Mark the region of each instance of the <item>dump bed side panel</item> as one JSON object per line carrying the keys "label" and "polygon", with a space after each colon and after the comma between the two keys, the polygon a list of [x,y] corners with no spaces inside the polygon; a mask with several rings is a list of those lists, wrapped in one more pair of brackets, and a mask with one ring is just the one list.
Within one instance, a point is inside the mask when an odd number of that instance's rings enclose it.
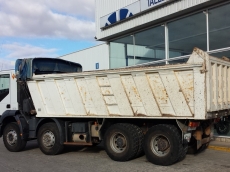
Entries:
{"label": "dump bed side panel", "polygon": [[207,61],[207,67],[208,72],[207,79],[207,91],[208,95],[207,100],[207,111],[210,112],[223,110],[228,109],[230,109],[230,78],[229,80],[230,74],[230,62],[228,61],[224,61],[220,59],[213,57],[210,56],[208,60]]}
{"label": "dump bed side panel", "polygon": [[230,108],[230,78],[229,80],[230,74],[230,62],[229,58],[224,57],[220,58],[213,57],[208,54],[205,52],[197,48],[195,48],[192,54],[187,63],[190,64],[199,64],[197,63],[203,64],[203,65],[200,71],[202,73],[206,73],[206,77],[205,79],[206,85],[206,89],[207,113],[217,113],[224,110],[229,110]]}
{"label": "dump bed side panel", "polygon": [[37,117],[84,117],[88,116],[92,117],[96,117],[145,118],[188,118],[205,119],[206,100],[205,95],[205,74],[200,72],[201,65],[189,65],[179,66],[171,65],[163,68],[143,68],[136,70],[117,71],[113,72],[91,73],[87,73],[67,75],[53,75],[44,79],[34,79],[34,81],[28,81],[28,85],[37,111]]}

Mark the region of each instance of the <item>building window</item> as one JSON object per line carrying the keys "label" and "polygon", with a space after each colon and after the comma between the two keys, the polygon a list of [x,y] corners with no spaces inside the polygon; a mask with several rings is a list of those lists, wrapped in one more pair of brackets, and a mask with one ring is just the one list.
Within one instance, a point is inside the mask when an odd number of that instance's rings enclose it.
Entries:
{"label": "building window", "polygon": [[208,53],[212,56],[222,58],[222,57],[226,57],[230,58],[230,51],[221,51],[223,52],[219,51],[221,52],[214,52]]}
{"label": "building window", "polygon": [[169,58],[177,57],[191,54],[193,50],[194,47],[197,47],[201,49],[206,51],[207,49],[207,32],[206,21],[206,17],[204,13],[199,13],[194,15],[193,15],[168,23],[169,45]]}
{"label": "building window", "polygon": [[4,74],[6,75],[0,75],[0,103],[9,93],[9,89],[10,79],[10,75],[8,74]]}
{"label": "building window", "polygon": [[165,59],[165,31],[164,26],[159,26],[154,28],[140,32],[135,34],[135,40],[134,44],[135,48],[134,47],[135,59],[136,59],[134,64],[138,64],[150,62]]}
{"label": "building window", "polygon": [[112,42],[110,42],[110,68],[115,68],[124,67],[129,65],[128,63],[128,59],[131,58],[133,59],[134,57],[132,56],[133,48],[133,38],[132,36],[128,36],[120,39],[118,39]]}
{"label": "building window", "polygon": [[159,26],[154,28],[137,33],[133,35],[127,36],[123,38],[114,41],[110,43],[110,68],[115,68],[120,67],[131,66],[144,63],[165,59],[165,30],[163,26]]}
{"label": "building window", "polygon": [[[226,5],[212,9],[209,10],[209,38],[210,42],[209,47],[210,45],[210,50],[221,49],[221,48],[230,47],[230,41],[229,37],[230,33],[230,18],[229,20],[230,12],[230,4],[228,4]],[[220,54],[220,55],[224,55],[230,57],[230,53],[228,52]]]}

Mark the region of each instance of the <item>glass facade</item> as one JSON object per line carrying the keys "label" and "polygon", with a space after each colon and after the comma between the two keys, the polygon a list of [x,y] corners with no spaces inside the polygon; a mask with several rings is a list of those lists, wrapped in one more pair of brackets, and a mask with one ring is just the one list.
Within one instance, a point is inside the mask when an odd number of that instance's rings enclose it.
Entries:
{"label": "glass facade", "polygon": [[118,39],[110,43],[110,68],[114,68],[121,67],[130,66],[143,63],[160,60],[165,59],[165,30],[163,26],[159,26],[145,31],[143,32],[136,33],[136,34],[124,37],[125,38]]}
{"label": "glass facade", "polygon": [[141,32],[140,32],[134,35],[135,41],[135,50],[134,52],[137,60],[134,64],[133,62],[132,65],[154,61],[161,60],[165,58],[165,31],[164,27],[160,26],[154,28]]}
{"label": "glass facade", "polygon": [[[230,47],[230,38],[229,40],[230,34],[230,18],[229,20],[230,12],[230,4],[228,4],[223,6],[211,9],[208,11],[209,17],[209,30],[210,50],[220,49],[226,47]],[[230,57],[229,55],[226,56]]]}
{"label": "glass facade", "polygon": [[208,53],[212,56],[217,57],[223,57],[224,56],[229,58],[230,56],[230,50],[226,51],[220,52]]}
{"label": "glass facade", "polygon": [[[192,53],[194,47],[197,47],[205,51],[207,51],[214,56],[221,57],[223,56],[230,57],[230,22],[229,18],[230,14],[230,4],[226,4],[224,5],[207,9],[204,11],[187,16],[174,21],[167,22],[163,25],[161,25],[142,31],[133,34],[110,42],[110,68],[115,68],[135,65],[150,62],[170,59],[169,63],[182,63],[187,61],[187,59],[174,60],[172,58],[189,55]],[[214,50],[218,49],[218,53]],[[164,65],[167,62],[163,62]]]}
{"label": "glass facade", "polygon": [[181,56],[188,55],[192,52],[194,47],[198,47],[206,52],[207,48],[207,32],[206,19],[206,15],[203,13],[199,13],[194,15],[187,17],[168,23],[169,46],[169,58],[171,58]]}

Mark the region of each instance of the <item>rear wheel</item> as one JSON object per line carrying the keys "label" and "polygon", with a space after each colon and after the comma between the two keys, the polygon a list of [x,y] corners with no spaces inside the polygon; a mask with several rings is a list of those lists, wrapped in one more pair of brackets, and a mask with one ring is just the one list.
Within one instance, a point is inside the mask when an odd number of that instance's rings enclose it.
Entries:
{"label": "rear wheel", "polygon": [[42,126],[41,127],[38,132],[38,142],[40,149],[44,154],[49,155],[55,155],[61,153],[64,147],[60,142],[60,135],[58,131],[59,131],[55,123],[47,123]]}
{"label": "rear wheel", "polygon": [[185,140],[183,144],[183,150],[181,155],[178,160],[179,161],[183,160],[185,158],[188,151],[188,144],[186,140]]}
{"label": "rear wheel", "polygon": [[26,145],[27,141],[23,140],[20,135],[20,131],[19,127],[16,122],[11,122],[13,123],[9,123],[4,129],[3,134],[3,141],[5,146],[9,151],[14,152],[18,152],[24,149]]}
{"label": "rear wheel", "polygon": [[182,157],[186,155],[183,155],[184,151],[184,148],[183,148],[181,135],[178,130],[175,126],[171,125],[160,124],[152,127],[149,129],[145,136],[144,143],[144,149],[147,159],[154,164],[158,165],[162,165],[165,166],[170,165],[180,160],[181,156]]}
{"label": "rear wheel", "polygon": [[138,151],[139,145],[139,138],[135,128],[132,124],[128,124],[118,123],[119,124],[115,124],[110,127],[105,134],[105,148],[106,152],[110,158],[116,161],[127,161],[135,157]]}
{"label": "rear wheel", "polygon": [[228,133],[230,130],[229,123],[225,121],[222,121],[216,124],[216,130],[219,135],[224,135],[228,134]]}
{"label": "rear wheel", "polygon": [[137,152],[135,156],[136,158],[142,156],[144,153],[143,145],[144,139],[144,134],[140,127],[133,125],[136,130],[136,132],[138,136],[138,140],[139,144],[138,142],[138,148]]}

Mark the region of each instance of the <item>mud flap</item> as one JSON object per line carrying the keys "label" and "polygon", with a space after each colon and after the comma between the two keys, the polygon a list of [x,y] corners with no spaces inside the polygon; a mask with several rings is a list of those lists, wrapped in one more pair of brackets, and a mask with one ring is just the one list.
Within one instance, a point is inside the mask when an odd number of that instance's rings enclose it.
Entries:
{"label": "mud flap", "polygon": [[[196,139],[197,143],[197,150],[202,147],[202,145],[209,143],[211,139],[210,132],[211,134],[211,132],[210,128],[212,127],[207,127],[205,131],[203,132],[205,133],[203,133],[202,129],[198,129],[194,132],[193,137]],[[202,138],[203,134],[205,134],[207,137]]]}
{"label": "mud flap", "polygon": [[197,143],[197,151],[202,145],[202,137],[203,133],[202,129],[198,129],[194,132],[193,137],[196,139]]}

